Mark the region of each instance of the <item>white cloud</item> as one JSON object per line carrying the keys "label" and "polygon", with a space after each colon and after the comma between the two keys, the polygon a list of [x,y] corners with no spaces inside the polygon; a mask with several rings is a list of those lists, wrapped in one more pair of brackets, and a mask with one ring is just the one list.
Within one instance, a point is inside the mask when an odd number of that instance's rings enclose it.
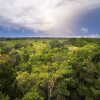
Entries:
{"label": "white cloud", "polygon": [[[86,10],[92,9],[97,7],[100,6],[100,0],[0,0],[0,16],[1,16],[5,19],[14,24],[15,24],[32,29],[32,30],[43,31],[48,33],[52,35],[52,34],[60,36],[66,34],[72,34],[72,32],[71,31],[74,26],[74,24],[73,26],[76,16],[82,13]],[[83,31],[85,32],[87,31],[84,27]]]}
{"label": "white cloud", "polygon": [[84,33],[87,33],[88,32],[88,28],[81,27],[83,28],[79,29]]}
{"label": "white cloud", "polygon": [[88,35],[93,38],[100,38],[100,35],[98,33],[95,33]]}

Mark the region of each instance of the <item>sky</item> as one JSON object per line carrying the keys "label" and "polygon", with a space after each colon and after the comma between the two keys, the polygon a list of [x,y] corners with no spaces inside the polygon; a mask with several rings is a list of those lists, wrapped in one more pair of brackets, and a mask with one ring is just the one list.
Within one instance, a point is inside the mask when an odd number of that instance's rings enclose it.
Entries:
{"label": "sky", "polygon": [[0,0],[0,37],[100,37],[100,0]]}

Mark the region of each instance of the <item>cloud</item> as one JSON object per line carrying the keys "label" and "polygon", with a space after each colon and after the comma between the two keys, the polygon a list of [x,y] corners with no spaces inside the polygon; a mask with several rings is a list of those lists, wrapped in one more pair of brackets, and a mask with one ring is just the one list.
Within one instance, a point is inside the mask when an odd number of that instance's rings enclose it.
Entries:
{"label": "cloud", "polygon": [[100,34],[96,33],[91,34],[89,36],[93,38],[100,38]]}
{"label": "cloud", "polygon": [[[42,31],[50,35],[56,36],[67,35],[72,35],[73,33],[72,31],[75,25],[75,21],[79,15],[83,13],[88,10],[93,9],[100,6],[100,0],[0,0],[0,16],[8,22],[19,26],[28,28],[32,30],[38,31]],[[88,31],[84,28],[80,29],[85,32]],[[2,20],[1,18],[0,22]]]}
{"label": "cloud", "polygon": [[87,33],[88,32],[88,28],[81,27],[83,28],[80,29],[82,33]]}

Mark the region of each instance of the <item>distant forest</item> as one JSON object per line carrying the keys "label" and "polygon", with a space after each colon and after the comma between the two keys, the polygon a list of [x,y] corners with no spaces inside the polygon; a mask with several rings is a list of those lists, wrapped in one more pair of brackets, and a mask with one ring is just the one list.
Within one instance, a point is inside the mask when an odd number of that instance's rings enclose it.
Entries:
{"label": "distant forest", "polygon": [[0,38],[0,100],[100,100],[100,38]]}

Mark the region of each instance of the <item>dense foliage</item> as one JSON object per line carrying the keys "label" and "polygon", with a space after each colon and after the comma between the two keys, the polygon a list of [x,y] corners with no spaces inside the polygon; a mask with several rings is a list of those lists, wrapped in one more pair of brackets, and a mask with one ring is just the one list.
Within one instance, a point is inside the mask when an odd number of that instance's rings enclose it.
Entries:
{"label": "dense foliage", "polygon": [[0,100],[100,100],[100,39],[92,39],[78,38],[75,38],[71,39],[1,39],[0,42]]}

